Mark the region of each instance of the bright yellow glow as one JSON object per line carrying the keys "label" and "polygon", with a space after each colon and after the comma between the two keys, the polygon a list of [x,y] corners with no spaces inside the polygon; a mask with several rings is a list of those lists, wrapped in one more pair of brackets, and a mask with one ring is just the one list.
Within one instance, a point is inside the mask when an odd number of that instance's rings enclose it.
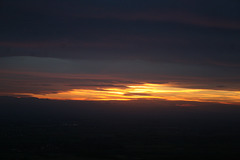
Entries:
{"label": "bright yellow glow", "polygon": [[104,87],[93,89],[74,89],[69,91],[57,93],[47,94],[26,94],[28,95],[39,98],[53,99],[64,100],[84,100],[97,101],[118,100],[125,100],[148,99],[160,99],[180,101],[187,101],[210,102],[226,103],[233,104],[240,104],[240,91],[213,90],[211,89],[191,89],[175,87],[168,84],[154,84],[147,83],[139,85],[131,85],[126,88],[104,88]]}

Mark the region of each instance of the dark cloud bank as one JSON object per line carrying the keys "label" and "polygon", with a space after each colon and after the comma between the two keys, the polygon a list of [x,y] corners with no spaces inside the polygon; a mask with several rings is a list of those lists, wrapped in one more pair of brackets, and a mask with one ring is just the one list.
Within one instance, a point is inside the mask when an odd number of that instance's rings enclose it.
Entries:
{"label": "dark cloud bank", "polygon": [[1,21],[0,36],[1,56],[30,56],[49,57],[68,58],[91,59],[137,59],[155,61],[208,64],[216,65],[235,66],[239,66],[239,56],[240,16],[239,9],[240,3],[235,0],[222,0],[202,1],[198,0],[190,1],[180,1],[176,0],[164,1],[137,1],[133,0],[129,1],[66,1],[17,1],[13,0],[9,1],[1,1]]}

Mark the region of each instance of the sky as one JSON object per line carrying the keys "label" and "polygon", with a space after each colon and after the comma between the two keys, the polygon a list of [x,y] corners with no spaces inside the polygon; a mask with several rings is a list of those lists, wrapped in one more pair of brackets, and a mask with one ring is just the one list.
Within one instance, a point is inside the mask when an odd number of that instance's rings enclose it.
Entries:
{"label": "sky", "polygon": [[0,96],[32,97],[52,99],[85,100],[122,100],[155,99],[240,104],[240,62],[240,0],[234,0],[100,0],[8,0],[0,0],[0,75]]}

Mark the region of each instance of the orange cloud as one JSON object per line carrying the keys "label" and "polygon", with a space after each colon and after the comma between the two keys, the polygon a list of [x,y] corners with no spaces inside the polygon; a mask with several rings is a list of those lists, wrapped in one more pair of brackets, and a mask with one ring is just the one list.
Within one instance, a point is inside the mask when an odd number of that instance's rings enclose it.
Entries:
{"label": "orange cloud", "polygon": [[175,87],[170,84],[156,84],[147,83],[143,84],[133,85],[128,85],[127,88],[107,88],[99,90],[95,89],[75,89],[68,91],[56,93],[48,94],[43,94],[21,93],[22,94],[16,93],[18,95],[26,95],[39,98],[51,99],[64,100],[79,100],[98,101],[121,100],[125,101],[125,100],[148,99],[163,99],[173,101],[186,101],[209,102],[213,102],[229,104],[240,104],[240,91],[227,91],[223,90],[201,89],[191,89]]}

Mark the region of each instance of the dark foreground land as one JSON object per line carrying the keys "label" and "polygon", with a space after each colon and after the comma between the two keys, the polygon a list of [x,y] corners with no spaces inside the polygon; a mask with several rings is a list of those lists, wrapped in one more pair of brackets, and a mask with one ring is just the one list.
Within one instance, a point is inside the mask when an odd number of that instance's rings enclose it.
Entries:
{"label": "dark foreground land", "polygon": [[148,160],[161,159],[165,160],[181,158],[188,159],[204,159],[208,158],[239,159],[240,155],[240,106],[198,103],[196,107],[182,107],[185,105],[175,105],[183,102],[160,102],[146,101],[124,102],[92,102],[70,101],[62,101],[42,100],[31,98],[23,98],[1,97],[0,118],[0,158],[6,160],[109,160],[140,160],[144,159]]}

